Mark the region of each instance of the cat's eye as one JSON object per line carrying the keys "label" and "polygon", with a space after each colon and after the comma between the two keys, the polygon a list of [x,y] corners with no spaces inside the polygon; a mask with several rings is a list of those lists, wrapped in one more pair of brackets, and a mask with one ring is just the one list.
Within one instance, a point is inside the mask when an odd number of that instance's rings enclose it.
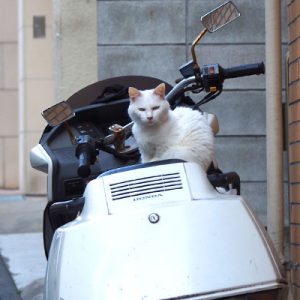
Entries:
{"label": "cat's eye", "polygon": [[157,110],[161,107],[159,106],[156,106],[152,107],[152,110]]}
{"label": "cat's eye", "polygon": [[145,111],[147,109],[143,108],[138,108],[139,111]]}

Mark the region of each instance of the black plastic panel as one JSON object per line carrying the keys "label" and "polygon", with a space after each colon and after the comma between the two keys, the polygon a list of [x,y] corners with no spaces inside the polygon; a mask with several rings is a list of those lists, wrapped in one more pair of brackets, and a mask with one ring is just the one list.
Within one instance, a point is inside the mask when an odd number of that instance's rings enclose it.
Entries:
{"label": "black plastic panel", "polygon": [[[111,154],[101,151],[98,156],[95,164],[91,166],[91,175],[79,184],[74,186],[74,191],[71,190],[71,185],[65,183],[71,180],[78,178],[77,170],[78,164],[78,160],[75,154],[76,146],[72,142],[65,125],[62,124],[45,132],[40,142],[49,154],[53,163],[52,187],[53,201],[66,201],[75,197],[81,197],[86,184],[100,174],[104,172],[112,169],[130,165],[137,163],[137,159],[133,160],[123,160],[115,157]],[[69,122],[69,126],[75,136],[79,136],[82,127],[93,131],[93,137],[101,138],[109,134],[108,128],[111,124],[116,123],[124,125],[130,122],[127,112],[129,103],[128,98],[104,105],[102,104],[92,105],[76,110],[76,117]]]}

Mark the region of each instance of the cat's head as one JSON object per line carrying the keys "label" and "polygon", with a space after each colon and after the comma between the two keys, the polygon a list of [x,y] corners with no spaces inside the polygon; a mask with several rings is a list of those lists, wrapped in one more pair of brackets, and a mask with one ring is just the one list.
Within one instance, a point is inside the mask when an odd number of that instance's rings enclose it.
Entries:
{"label": "cat's head", "polygon": [[167,120],[170,107],[168,102],[165,98],[165,85],[166,84],[162,83],[155,88],[150,90],[144,90],[142,91],[132,87],[129,87],[128,92],[130,99],[130,104],[128,110],[129,115],[134,122],[142,125],[149,126],[153,126],[161,124]]}

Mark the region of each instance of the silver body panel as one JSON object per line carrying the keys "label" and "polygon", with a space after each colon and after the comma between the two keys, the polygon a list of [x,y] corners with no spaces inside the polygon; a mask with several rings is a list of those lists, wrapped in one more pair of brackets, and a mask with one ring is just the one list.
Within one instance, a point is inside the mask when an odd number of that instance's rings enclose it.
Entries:
{"label": "silver body panel", "polygon": [[[30,161],[32,168],[33,168],[42,172],[48,174],[47,179],[47,185],[48,187],[52,187],[52,181],[53,165],[52,161],[50,157],[46,151],[42,146],[41,144],[38,144],[30,150]],[[52,201],[52,190],[51,188],[47,188],[47,197],[48,201]]]}

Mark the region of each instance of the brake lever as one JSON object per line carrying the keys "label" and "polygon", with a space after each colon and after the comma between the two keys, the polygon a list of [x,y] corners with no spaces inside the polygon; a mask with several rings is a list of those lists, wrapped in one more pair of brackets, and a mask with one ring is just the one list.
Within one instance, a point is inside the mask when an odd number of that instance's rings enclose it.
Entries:
{"label": "brake lever", "polygon": [[119,154],[125,154],[125,155],[136,151],[138,148],[133,138],[129,138],[129,139],[126,145],[125,143],[126,139],[130,136],[133,124],[132,122],[124,126],[122,126],[118,124],[114,124],[108,128],[112,133],[104,138],[99,142],[101,143],[104,149],[108,146],[113,145],[114,146],[114,150]]}
{"label": "brake lever", "polygon": [[118,153],[124,152],[124,151],[126,148],[125,144],[126,136],[124,127],[118,124],[114,124],[109,127],[110,132],[112,132],[113,138],[113,144],[115,148]]}

